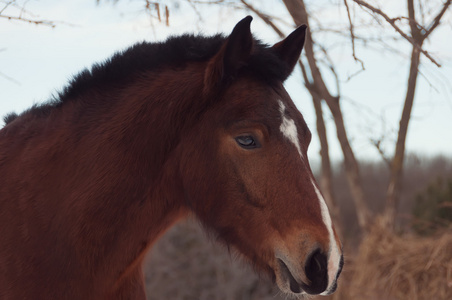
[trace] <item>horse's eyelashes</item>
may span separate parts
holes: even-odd
[[[235,138],[235,139],[239,146],[240,146],[245,149],[252,149],[260,147],[259,144],[256,139],[252,136],[248,135],[243,135],[245,136],[239,136]]]

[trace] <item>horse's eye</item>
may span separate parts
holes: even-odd
[[[239,136],[235,138],[236,142],[243,148],[245,149],[249,149],[258,148],[259,146],[254,137],[250,136]]]

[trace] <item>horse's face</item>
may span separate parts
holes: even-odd
[[[307,158],[307,150],[311,138],[311,134],[302,116],[298,111],[281,83],[268,85],[249,76],[243,76],[229,85],[219,101],[205,111],[196,127],[192,131],[185,146],[185,158],[182,163],[184,190],[187,203],[200,220],[217,234],[220,240],[234,247],[260,269],[268,272],[276,281],[281,290],[290,294],[327,294],[333,292],[343,263],[340,243],[335,233],[327,207],[314,179]]]

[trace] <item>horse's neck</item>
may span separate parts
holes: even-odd
[[[175,152],[180,138],[181,131],[193,122],[193,104],[183,102],[188,97],[193,97],[193,90],[198,83],[184,83],[179,80],[172,80],[165,82],[165,75],[161,75],[159,82],[149,84],[148,89],[156,89],[153,93],[147,94],[146,89],[138,90],[132,88],[123,91],[121,95],[127,95],[127,99],[117,101],[117,106],[111,109],[104,122],[96,124],[88,135],[80,140],[79,150],[80,164],[79,168],[86,168],[83,158],[90,151],[90,143],[97,139],[95,163],[92,163],[93,177],[85,180],[80,188],[85,188],[89,183],[91,191],[84,191],[92,197],[81,201],[87,201],[84,212],[79,212],[87,219],[85,224],[87,239],[86,244],[103,245],[94,251],[99,251],[95,257],[113,262],[118,266],[130,266],[142,257],[144,250],[157,240],[161,234],[180,218],[187,214],[188,210],[183,203],[183,193],[178,172],[178,156]],[[111,251],[116,248],[118,252]]]

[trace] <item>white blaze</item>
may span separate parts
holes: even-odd
[[[328,265],[328,285],[327,290],[320,295],[326,294],[336,278],[336,275],[338,271],[340,258],[340,254],[335,238],[332,226],[332,222],[327,205],[322,195],[316,185],[313,178],[311,178],[311,183],[319,200],[320,204],[322,219],[328,231],[329,235],[330,252],[329,256]],[[301,160],[303,161],[303,156],[299,142],[297,128],[293,119],[288,118],[285,113],[285,106],[281,100],[279,100],[279,109],[281,114],[282,122],[280,126],[280,130],[286,138],[294,144],[298,151],[300,155]]]
[[[302,156],[301,148],[299,142],[297,129],[294,120],[291,119],[286,116],[284,112],[285,110],[285,106],[282,101],[279,100],[280,111],[282,119],[282,122],[280,126],[280,130],[286,138],[290,140],[293,143],[297,149],[299,153],[301,158],[303,159],[303,154]]]
[[[328,289],[333,283],[336,278],[336,275],[338,271],[340,259],[340,253],[337,245],[332,227],[332,222],[327,205],[322,195],[316,185],[313,179],[311,177],[311,182],[320,201],[321,212],[323,221],[324,222],[329,233],[330,247],[330,253],[328,263],[328,283],[327,290],[320,295],[327,295]]]

